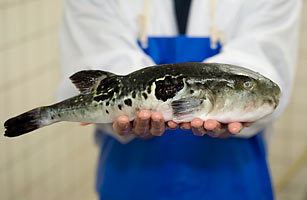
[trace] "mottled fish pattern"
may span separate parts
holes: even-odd
[[[173,120],[177,122],[188,122],[197,117],[204,120],[213,119],[226,123],[237,121],[244,122],[249,122],[257,120],[267,115],[272,113],[279,103],[280,89],[275,83],[256,72],[237,66],[225,64],[213,63],[180,63],[178,64],[169,64],[146,67],[125,76],[121,76],[108,72],[96,70],[87,70],[78,72],[71,76],[70,78],[75,85],[80,91],[79,95],[49,106],[40,107],[32,110],[6,121],[4,125],[6,129],[5,135],[9,137],[17,136],[34,130],[41,127],[60,121],[68,121],[98,123],[112,123],[119,115],[127,115],[131,121],[133,120],[137,112],[142,109],[162,112],[165,120]]]

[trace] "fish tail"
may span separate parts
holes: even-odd
[[[4,136],[9,137],[14,137],[22,135],[40,128],[50,124],[54,122],[53,121],[47,117],[46,112],[47,114],[47,107],[39,107],[24,113],[12,118],[8,119],[4,124],[5,130],[5,132]]]

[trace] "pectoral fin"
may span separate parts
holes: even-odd
[[[203,99],[189,98],[183,98],[181,99],[172,101],[171,105],[172,107],[174,116],[178,117],[183,115],[187,115],[198,111],[200,108],[203,102]]]
[[[179,120],[186,119],[190,117],[197,116],[205,115],[212,111],[214,103],[214,99],[212,93],[208,90],[201,90],[194,92],[193,96],[190,96],[184,97],[180,99],[172,101],[171,104],[173,112],[174,117]]]

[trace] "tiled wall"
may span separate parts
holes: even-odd
[[[291,101],[286,111],[276,124],[276,131],[270,142],[270,159],[272,172],[278,199],[291,199],[307,200],[307,130],[305,126],[307,122],[307,4],[304,3],[301,18],[300,43],[298,62],[295,83]]]
[[[59,124],[38,131],[28,136],[11,139],[0,137],[0,200],[23,199],[95,199],[94,184],[95,166],[97,150],[94,144],[92,131],[91,127],[81,127],[77,124],[70,123],[63,125]],[[53,103],[56,89],[59,78],[58,73],[59,69],[58,52],[58,25],[60,18],[62,0],[0,0],[0,124],[7,118],[38,106]],[[2,136],[3,130],[2,124],[0,130]]]
[[[95,199],[94,185],[95,169],[97,150],[93,141],[92,127],[81,127],[73,122],[72,123],[58,124],[37,131],[33,134],[14,139],[10,139],[0,136],[0,199],[80,199]],[[53,103],[55,91],[59,79],[58,74],[59,67],[58,56],[58,25],[61,13],[61,0],[0,0],[0,120],[1,124],[9,117],[37,106],[46,104]],[[276,133],[270,142],[270,159],[273,177],[277,190],[278,199],[295,199],[300,200],[307,199],[307,144],[307,132],[303,126],[307,118],[307,44],[307,14],[304,14],[302,24],[300,53],[297,77],[292,100],[290,105],[286,112],[276,125]],[[4,131],[0,125],[0,133]],[[305,3],[305,12],[307,8]]]

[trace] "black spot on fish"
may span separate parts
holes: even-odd
[[[115,98],[114,99],[113,97],[112,102],[115,102]]]
[[[136,98],[136,92],[134,90],[132,93],[132,98]]]
[[[147,97],[148,99],[148,95],[144,92],[143,91],[142,95],[146,101]]]
[[[100,101],[109,100],[113,98],[115,94],[119,92],[120,91],[121,79],[116,76],[111,76],[113,77],[109,77],[102,80],[101,81],[97,87],[96,92],[97,96],[94,97],[95,102],[96,101]]]
[[[106,110],[106,113],[109,114],[109,112],[110,111]]]
[[[109,106],[109,101],[107,101],[106,104],[106,106]]]
[[[122,110],[122,105],[120,103],[118,106],[119,110]]]
[[[98,92],[96,93],[105,93],[111,89],[113,90],[111,91],[117,90],[115,91],[119,90],[119,88],[120,80],[115,76],[113,77],[106,78],[101,81],[97,87],[96,91]]]
[[[167,99],[172,98],[184,87],[183,77],[172,78],[171,76],[165,76],[164,80],[159,80],[155,82],[156,86],[155,91],[156,98],[163,101],[167,101]]]
[[[114,87],[114,91],[115,93],[119,93],[119,87]]]
[[[190,94],[193,94],[194,92],[194,90],[190,90]]]
[[[102,94],[95,96],[93,99],[98,102],[101,101],[105,101],[103,100],[109,99],[113,97],[113,93],[109,92],[111,93]]]
[[[131,107],[132,105],[132,100],[130,99],[125,99],[124,102],[126,105]]]
[[[148,86],[147,89],[147,93],[150,94],[151,92],[151,86]]]

